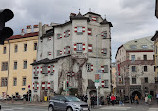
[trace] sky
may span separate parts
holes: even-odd
[[[113,27],[111,28],[112,46],[112,63],[113,61],[114,63],[115,59],[116,52],[119,46],[125,43],[130,40],[136,39],[149,36],[153,36],[158,28],[158,19],[156,19],[155,14],[155,0],[0,0],[0,5],[1,9],[9,8],[10,9],[14,12],[14,18],[5,24],[8,26],[12,28],[14,32],[14,36],[16,34],[20,34],[22,28],[26,28],[27,25],[35,25],[39,23],[40,22],[42,22],[42,24],[49,24],[52,22],[59,23],[63,23],[67,20],[69,20],[69,16],[71,12],[76,13],[78,13],[80,8],[81,15],[86,13],[90,10],[93,12],[100,14],[103,18],[105,18],[113,24]]]

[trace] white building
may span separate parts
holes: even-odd
[[[94,85],[96,72],[100,74],[100,79],[101,86],[99,89],[99,95],[104,96],[111,92],[111,34],[110,29],[112,26],[111,22],[109,22],[101,17],[101,15],[91,12],[89,12],[84,15],[71,13],[70,17],[70,21],[63,24],[51,24],[52,28],[45,25],[44,24],[43,28],[41,22],[39,25],[39,44],[38,48],[37,61],[33,63],[33,101],[39,100],[43,100],[43,97],[52,95],[55,93],[61,94],[61,93],[65,94],[67,93],[72,94],[77,93],[78,95],[87,94],[96,94],[96,90]],[[66,85],[67,81],[69,85],[69,91]]]

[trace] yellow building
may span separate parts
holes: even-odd
[[[28,90],[28,89],[29,84],[31,89],[32,85],[32,67],[30,64],[34,62],[36,59],[37,50],[38,36],[38,25],[34,25],[34,31],[36,32],[31,32],[32,30],[30,25],[28,26],[27,27],[27,33],[25,34],[23,28],[21,35],[16,35],[12,36],[7,40],[9,41],[5,41],[4,45],[0,45],[0,61],[1,65],[0,70],[0,96],[5,98],[7,94],[8,95],[10,96],[14,95],[18,95],[22,96],[24,93],[25,95]]]

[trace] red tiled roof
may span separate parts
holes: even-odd
[[[31,37],[36,36],[38,36],[38,32],[35,32],[31,33],[27,33],[23,35],[14,35],[8,38],[8,40],[18,39],[23,38]]]

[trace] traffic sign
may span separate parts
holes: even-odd
[[[100,85],[100,83],[99,82],[95,82],[95,86],[98,90],[98,88]]]
[[[99,74],[95,74],[95,82],[97,82],[98,84],[99,80]]]

